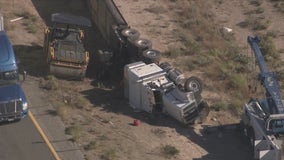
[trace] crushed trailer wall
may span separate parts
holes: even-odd
[[[87,0],[87,2],[89,9],[91,13],[91,18],[101,33],[103,37],[106,41],[108,45],[109,46],[113,49],[117,49],[120,48],[120,40],[118,36],[117,31],[128,27],[128,25],[117,7],[113,1],[114,0]]]

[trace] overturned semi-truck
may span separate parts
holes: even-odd
[[[126,21],[113,1],[114,0],[87,0],[91,15],[91,19],[103,36],[109,46],[108,50],[111,50],[112,54],[108,52],[99,52],[99,57],[111,56],[108,59],[112,65],[117,66],[114,68],[122,68],[124,76],[123,75],[124,87],[124,95],[129,101],[130,106],[135,110],[144,111],[155,114],[156,113],[164,113],[169,115],[179,121],[185,124],[190,124],[196,122],[196,120],[202,120],[208,116],[209,108],[205,100],[201,97],[202,85],[201,80],[195,77],[185,78],[182,72],[174,68],[167,62],[161,63],[160,61],[161,55],[160,51],[152,48],[152,43],[150,40],[140,37],[140,33],[135,29],[131,28]],[[105,60],[106,58],[101,58]]]
[[[132,108],[136,111],[145,111],[150,113],[154,115],[157,113],[163,113],[169,115],[180,122],[184,124],[190,124],[195,123],[198,119],[198,122],[202,121],[208,115],[209,109],[207,103],[202,99],[200,94],[202,90],[201,81],[195,77],[191,77],[187,79],[184,79],[184,76],[174,68],[168,68],[171,66],[163,67],[167,65],[160,66],[154,63],[146,64],[140,61],[141,62],[132,63],[125,66],[124,71],[124,96],[129,99],[129,103]],[[180,83],[184,81],[184,84]]]

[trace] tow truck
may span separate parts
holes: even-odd
[[[260,38],[257,36],[254,37],[248,36],[247,40],[253,52],[260,71],[258,75],[258,79],[265,90],[265,96],[263,99],[251,98],[248,103],[244,104],[244,112],[241,117],[241,122],[240,124],[244,134],[248,139],[252,147],[253,153],[253,158],[260,160],[279,160],[284,159],[281,153],[281,149],[283,149],[283,142],[282,138],[284,133],[284,104],[282,100],[278,83],[275,73],[269,71],[266,65],[264,57],[259,46]]]

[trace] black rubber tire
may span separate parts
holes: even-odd
[[[152,42],[151,41],[147,39],[139,38],[140,39],[136,39],[134,42],[135,46],[139,48],[144,50],[144,51],[148,49],[151,49],[152,47]]]
[[[128,39],[132,41],[133,41],[139,38],[140,34],[139,31],[135,30],[137,29],[130,28],[129,28],[122,30],[121,33],[125,38],[127,40]]]
[[[190,77],[186,80],[184,84],[184,88],[186,92],[190,92],[192,91],[196,94],[201,94],[203,89],[203,85],[201,80],[198,78],[193,76],[191,77]]]
[[[174,68],[167,62],[163,62],[158,65],[166,72],[170,71],[170,70]]]
[[[152,43],[151,41],[147,39],[142,39],[140,38],[134,41],[134,46],[135,46],[137,50],[136,54],[137,53],[138,60],[142,60],[143,55],[142,57],[142,55],[144,51],[152,48]]]
[[[149,50],[145,50],[142,55],[143,58],[141,59],[147,64],[152,63],[156,63],[158,64],[161,58],[161,54],[160,51],[152,49],[147,49]]]

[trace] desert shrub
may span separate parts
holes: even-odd
[[[45,79],[41,79],[40,82],[39,86],[42,88],[49,90],[57,90],[59,86],[59,83],[56,77],[52,75],[50,75]]]
[[[167,51],[165,51],[164,55],[170,58],[174,58],[178,57],[182,55],[182,50],[179,48],[173,46],[169,46]]]
[[[227,57],[225,56],[229,53],[223,50],[215,49],[210,49],[208,53],[208,54],[218,58],[223,59],[225,57]]]
[[[209,107],[212,109],[216,111],[224,110],[228,108],[228,104],[225,102],[221,100],[219,101],[215,101],[215,103],[214,103]]]
[[[274,6],[275,7],[281,12],[284,12],[284,1],[282,0],[275,0],[273,1],[277,1]]]
[[[193,62],[195,58],[193,57],[185,56],[181,58],[176,59],[178,60],[173,63],[173,64],[179,68],[183,70],[191,71],[199,67]]]
[[[25,18],[24,19],[24,23],[23,23],[29,33],[33,33],[33,34],[37,32],[38,28],[36,25],[36,23],[35,22],[39,19],[36,16],[26,11],[22,11],[24,12],[16,13],[16,16],[21,17]]]
[[[230,81],[228,83],[228,87],[233,89],[242,90],[245,88],[246,88],[247,82],[247,81],[244,75],[242,74],[232,74],[231,78],[230,76]]]
[[[263,0],[250,0],[249,2],[251,5],[260,6],[263,2]]]
[[[81,95],[80,95],[76,97],[76,100],[74,105],[78,108],[83,108],[89,105],[89,100],[83,96]]]
[[[240,27],[247,28],[251,28],[253,30],[263,30],[268,28],[271,23],[272,22],[268,19],[266,19],[262,17],[249,16],[246,20],[238,24]]]
[[[65,129],[65,133],[72,136],[71,140],[74,141],[78,141],[81,136],[82,132],[82,129],[78,126],[80,125],[75,125],[70,127],[69,127]]]
[[[193,62],[194,63],[199,67],[205,67],[212,63],[213,63],[214,60],[213,57],[209,56],[211,55],[202,54],[198,54]]]
[[[262,36],[259,44],[261,50],[264,55],[266,60],[272,59],[276,59],[279,58],[279,55],[273,42],[272,38],[269,34],[265,34],[267,35]]]
[[[266,36],[268,36],[272,38],[276,38],[277,37],[279,33],[278,32],[280,31],[267,31]]]
[[[252,29],[255,30],[263,30],[268,28],[271,23],[271,21],[267,19],[262,19],[264,20],[258,20],[254,21],[254,23]]]
[[[183,44],[184,42],[184,45],[186,49],[185,48],[185,53],[186,55],[200,53],[201,49],[201,47],[199,43],[200,42],[198,42],[192,37],[187,35],[187,34],[183,34],[179,36],[181,37]]]
[[[37,33],[37,28],[38,30],[37,26],[35,26],[32,22],[31,24],[29,20],[26,24],[25,22],[26,28],[27,26],[27,31],[30,33],[34,34]]]
[[[117,159],[116,150],[114,149],[107,149],[109,150],[104,150],[102,156],[101,154],[101,159],[106,160],[112,160]]]
[[[256,9],[249,11],[244,14],[246,14],[250,15],[251,14],[260,14],[264,12],[264,9],[261,7],[257,7]]]
[[[165,137],[166,131],[162,130],[164,129],[158,128],[154,128],[156,129],[151,129],[151,132],[155,135],[159,137]]]
[[[98,145],[96,141],[91,141],[83,148],[86,150],[92,150],[96,149],[96,148]]]
[[[68,118],[69,113],[70,115],[69,110],[71,109],[70,105],[66,104],[62,102],[58,102],[55,104],[56,108],[56,115],[57,115],[63,120],[67,120]]]
[[[147,11],[151,13],[158,14],[159,14],[167,12],[167,11],[163,6],[157,5],[151,5],[150,7],[145,9],[145,11]]]
[[[179,154],[180,151],[175,147],[171,145],[166,145],[161,148],[162,152],[163,155],[169,158],[176,156],[178,154]]]
[[[235,64],[234,72],[235,71],[237,73],[244,73],[248,71],[248,69],[247,69],[250,58],[247,56],[243,54],[239,54],[235,55],[232,59]]]
[[[106,135],[100,135],[99,137],[98,135],[98,140],[103,141],[109,140],[109,137]]]
[[[262,7],[258,7],[258,8],[254,10],[255,15],[256,14],[260,14],[264,12],[264,9]]]

